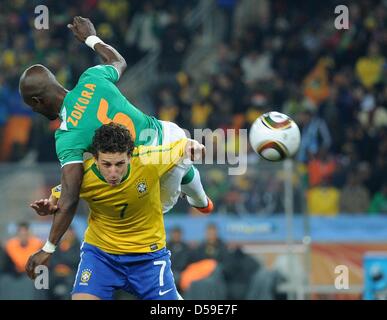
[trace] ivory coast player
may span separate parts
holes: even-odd
[[[94,133],[97,128],[112,121],[126,126],[131,132],[135,145],[157,145],[169,143],[185,137],[184,131],[174,123],[160,121],[143,113],[128,101],[121,93],[115,84],[126,67],[125,59],[113,48],[97,37],[94,27],[90,20],[80,17],[75,17],[72,24],[68,25],[77,39],[91,47],[103,59],[103,64],[89,68],[82,74],[76,86],[70,92],[60,85],[53,74],[45,67],[41,65],[34,65],[25,70],[20,79],[19,88],[24,101],[36,112],[40,113],[52,121],[60,117],[61,124],[55,135],[57,154],[62,166],[62,175],[61,179],[62,193],[49,235],[48,242],[56,245],[70,224],[74,216],[79,199],[79,193],[84,171],[82,163],[84,152],[89,150]],[[189,204],[205,213],[213,211],[213,205],[203,189],[198,171],[191,164],[190,166],[178,165],[172,170],[163,176],[161,183],[161,197],[164,212],[168,211],[176,202],[181,190],[186,194]],[[47,264],[49,255],[43,250],[36,253],[31,262],[34,266]]]
[[[72,294],[72,299],[112,299],[115,290],[122,289],[135,295],[141,299],[179,299],[171,270],[170,253],[166,248],[166,239],[160,195],[160,177],[182,161],[188,155],[191,159],[191,154],[200,155],[205,147],[194,140],[182,139],[168,145],[153,147],[142,146],[135,148],[128,130],[119,124],[111,123],[96,130],[92,144],[93,158],[84,161],[84,175],[79,196],[88,203],[90,210],[87,228],[81,250],[81,257]],[[60,193],[60,185],[53,188],[50,200],[35,201],[32,207],[41,215],[52,212]]]

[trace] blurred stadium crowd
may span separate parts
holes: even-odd
[[[71,89],[84,69],[98,62],[94,54],[75,41],[66,27],[72,16],[80,14],[91,18],[95,23],[98,34],[122,53],[130,65],[136,63],[148,52],[160,50],[159,73],[172,75],[173,81],[161,81],[149,92],[155,113],[160,119],[174,121],[184,128],[236,129],[248,128],[258,115],[269,110],[281,111],[295,118],[302,131],[302,143],[297,158],[299,179],[295,179],[296,211],[330,215],[361,212],[387,213],[387,128],[387,60],[387,7],[384,1],[361,1],[349,5],[350,17],[350,30],[335,30],[334,25],[334,13],[335,1],[310,3],[296,0],[291,6],[287,1],[216,0],[216,12],[223,18],[221,39],[204,63],[206,68],[192,71],[183,69],[184,58],[195,35],[184,25],[184,17],[197,6],[199,1],[159,0],[155,1],[95,0],[61,2],[47,1],[50,12],[50,29],[37,31],[33,26],[33,9],[39,2],[19,0],[2,4],[0,19],[1,30],[0,117],[1,161],[21,161],[33,153],[37,162],[56,161],[54,149],[53,132],[58,124],[50,123],[30,112],[22,102],[18,92],[18,79],[23,69],[33,63],[43,63],[53,70],[62,84]],[[226,171],[214,166],[204,177],[209,193],[219,205],[219,211],[237,214],[252,213],[283,213],[281,176],[268,176],[268,188],[256,183],[255,168],[249,168],[249,174],[233,177],[226,175]],[[237,148],[236,144],[231,141],[226,148]],[[249,159],[253,162],[259,159],[253,155]]]

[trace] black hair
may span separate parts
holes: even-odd
[[[126,152],[130,155],[133,151],[134,147],[134,142],[128,129],[122,125],[115,123],[111,122],[111,123],[103,125],[95,131],[92,143],[91,151],[96,158],[98,156],[98,152],[109,153],[122,153]]]

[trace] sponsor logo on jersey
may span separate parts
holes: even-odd
[[[140,198],[148,194],[148,186],[145,179],[141,179],[136,182],[136,187],[139,198]]]
[[[83,285],[87,285],[87,284],[91,277],[92,271],[89,269],[84,269],[81,274],[80,281],[82,282],[79,284]]]

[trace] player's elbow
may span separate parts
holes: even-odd
[[[122,65],[122,68],[125,69],[127,68],[127,63],[124,57],[122,56],[120,56],[120,61]]]
[[[120,72],[120,76],[121,75],[123,74],[127,67],[127,63],[125,59],[121,55],[120,59],[121,58],[117,64],[119,65],[117,67]]]
[[[120,59],[112,61],[108,61],[107,64],[109,64],[115,67],[119,73],[120,78],[126,69],[127,68],[127,64],[124,58],[121,59]]]
[[[98,47],[97,46],[98,53],[102,56],[104,64],[108,64],[112,65],[117,68],[118,72],[119,71],[120,75],[124,72],[127,66],[126,60],[125,59],[117,50],[110,46],[105,44],[102,45]]]

